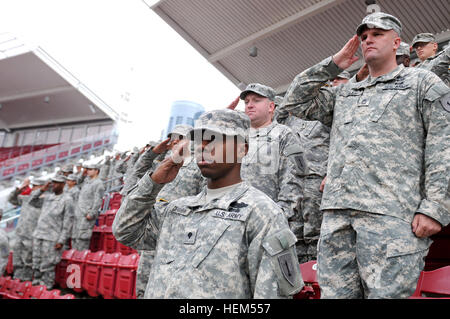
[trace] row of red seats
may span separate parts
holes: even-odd
[[[76,292],[86,291],[90,296],[94,297],[101,296],[106,299],[136,299],[135,291],[136,275],[139,259],[139,255],[135,253],[124,255],[118,252],[112,253],[107,253],[103,251],[92,252],[89,250],[78,251],[74,249],[63,251],[62,260],[56,267],[55,282],[62,288],[68,288],[72,289]]]
[[[137,253],[137,251],[129,247],[124,245],[117,241],[112,232],[112,224],[114,220],[116,213],[118,209],[111,209],[99,215],[97,223],[98,225],[94,226],[89,249],[93,252],[104,250],[107,253],[111,253],[118,252],[124,255],[132,254],[133,253]]]
[[[61,295],[61,291],[57,289],[47,290],[46,286],[42,285],[33,286],[31,281],[21,281],[18,279],[13,279],[9,276],[2,276],[0,279],[0,297],[3,299],[75,299],[75,296],[73,294],[69,294]]]

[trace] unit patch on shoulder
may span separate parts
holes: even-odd
[[[448,94],[447,94],[440,99],[440,102],[444,109],[446,111],[450,113],[450,93]]]

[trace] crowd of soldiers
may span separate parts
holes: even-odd
[[[20,238],[13,249],[24,253],[14,254],[16,271],[50,284],[49,264],[57,262],[68,238],[72,238],[72,246],[78,250],[87,249],[105,189],[121,189],[122,203],[113,224],[113,235],[123,244],[138,250],[140,255],[136,283],[136,298],[290,298],[304,287],[298,264],[317,259],[319,284],[322,298],[406,298],[413,293],[431,243],[430,237],[450,223],[450,87],[450,47],[438,52],[435,36],[429,33],[418,34],[410,45],[401,41],[402,23],[395,17],[385,13],[373,13],[364,18],[354,35],[339,52],[298,75],[282,98],[271,87],[252,82],[228,107],[202,114],[193,127],[178,124],[164,140],[105,161],[100,170],[87,168],[89,178],[82,183],[79,176],[68,173],[65,189],[57,186],[64,180],[59,176],[54,177],[52,194],[42,197],[49,184],[40,186],[19,203],[20,187],[10,197],[36,217],[27,226],[22,216],[16,232]],[[365,64],[353,77],[346,70],[359,59],[354,55],[361,45]],[[410,46],[416,51],[420,63],[411,65]],[[245,105],[245,112],[235,110],[241,100]],[[50,222],[47,213],[59,221]]]

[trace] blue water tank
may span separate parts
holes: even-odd
[[[201,114],[205,112],[205,110],[203,106],[197,103],[190,101],[183,100],[179,101],[176,101],[172,104],[170,116],[168,124],[163,134],[162,139],[166,138],[167,134],[173,129],[173,127],[179,124],[186,124],[194,126],[195,120],[198,119]]]

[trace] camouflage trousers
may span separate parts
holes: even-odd
[[[86,239],[72,238],[72,243],[71,241],[72,248],[78,251],[87,250],[90,248],[90,239]]]
[[[139,252],[140,257],[138,266],[136,274],[136,299],[143,299],[144,297],[145,291],[148,281],[152,263],[153,263],[155,251],[149,251],[143,250]]]
[[[35,285],[45,285],[48,289],[52,289],[55,282],[55,266],[60,262],[62,255],[64,249],[55,249],[56,242],[40,239],[35,238],[33,245],[33,272],[34,278],[32,284]]]
[[[28,238],[21,236],[17,236],[13,249],[13,258],[14,274],[14,278],[20,279],[22,281],[32,281],[33,271],[32,266],[33,240],[32,238]]]
[[[299,263],[304,263],[312,260],[316,260],[317,256],[317,245],[319,238],[323,214],[320,208],[322,193],[319,191],[321,182],[323,178],[318,176],[308,177],[303,179],[303,199],[299,204],[298,211],[301,212],[301,221],[297,231],[292,230],[297,236],[296,249]]]
[[[423,269],[425,258],[432,240],[428,238],[418,238],[412,232],[411,223],[394,217],[347,209],[345,210],[328,210],[324,211],[321,233],[318,248],[318,268],[317,272],[319,285],[321,289],[321,298],[347,299],[354,298],[407,298],[414,293],[420,273]]]

